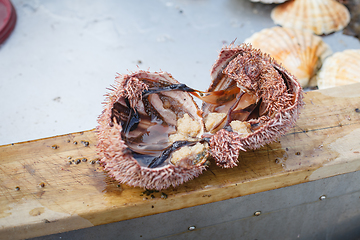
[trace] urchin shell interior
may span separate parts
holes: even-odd
[[[230,46],[222,49],[218,59],[214,65],[211,73],[212,81],[208,91],[225,91],[235,86],[239,89],[238,93],[230,98],[228,102],[219,104],[214,104],[204,103],[202,108],[204,112],[205,119],[209,114],[218,113],[226,113],[224,119],[218,126],[210,142],[211,155],[215,158],[216,163],[224,168],[236,166],[238,161],[237,157],[240,149],[256,149],[264,145],[274,141],[289,130],[294,124],[299,115],[299,111],[303,105],[302,89],[296,78],[287,71],[267,54],[263,54],[260,50],[252,48],[250,45],[243,44],[239,46]],[[235,129],[232,123],[238,121],[245,123],[240,132]]]
[[[139,71],[131,74],[118,76],[112,91],[107,96],[104,110],[98,120],[99,124],[98,129],[99,140],[98,147],[102,162],[106,170],[119,182],[150,189],[162,189],[171,186],[176,186],[197,176],[204,170],[209,152],[209,144],[200,138],[204,132],[204,126],[201,111],[188,93],[181,91],[156,91],[160,89],[165,88],[179,83],[169,74],[164,72],[152,73],[145,71]]]
[[[112,90],[107,96],[103,113],[99,117],[98,135],[99,139],[98,149],[105,169],[119,182],[150,189],[161,189],[181,184],[201,174],[208,164],[209,154],[213,157],[217,165],[226,168],[236,166],[239,150],[254,149],[275,140],[292,126],[298,117],[302,103],[302,89],[294,77],[267,55],[248,45],[243,44],[238,46],[231,45],[223,48],[212,70],[212,81],[207,92],[198,91],[181,84],[166,72],[156,72],[140,71],[126,75],[119,75]],[[204,100],[201,111],[193,100],[192,95]]]

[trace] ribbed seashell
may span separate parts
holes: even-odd
[[[238,161],[238,157],[240,150],[255,149],[277,140],[280,136],[288,131],[294,124],[299,115],[303,102],[302,89],[296,78],[267,54],[263,54],[259,49],[252,48],[250,44],[242,44],[238,46],[231,45],[222,49],[217,60],[212,69],[211,74],[212,82],[208,91],[222,91],[226,92],[237,87],[239,91],[222,98],[216,103],[204,103],[202,108],[204,113],[205,125],[214,114],[224,116],[222,120],[211,128],[206,130],[214,134],[210,140],[210,146],[211,154],[218,165],[226,168],[236,166]]]
[[[360,82],[360,76],[359,72],[360,66],[360,49],[349,49],[342,52],[338,52],[326,59],[324,63],[317,76],[317,82],[319,89],[322,89]]]
[[[319,35],[326,34],[341,30],[346,27],[350,20],[350,14],[347,8],[342,4],[334,0],[291,0],[274,8],[271,13],[271,17],[275,23],[285,27],[310,30]]]
[[[252,2],[260,2],[266,4],[270,4],[274,3],[278,4],[283,3],[289,0],[249,0]]]
[[[155,90],[179,83],[171,75],[165,72],[153,73],[146,71],[140,71],[130,74],[117,76],[113,89],[108,94],[104,105],[104,109],[98,120],[99,125],[97,128],[99,141],[97,146],[102,163],[106,171],[118,181],[132,186],[159,190],[172,186],[176,186],[196,177],[205,169],[208,152],[208,143],[203,143],[199,140],[204,131],[204,124],[201,115],[201,111],[188,93],[183,91],[167,91],[159,92]],[[178,124],[181,118],[190,126],[185,125],[180,132]],[[174,153],[184,149],[184,153],[178,154],[175,161]],[[195,147],[197,143],[201,144],[195,150],[190,147]],[[170,141],[171,136],[176,140]],[[151,93],[145,96],[144,92]],[[188,133],[189,129],[193,131]]]
[[[315,35],[309,31],[304,30],[278,27],[275,27],[266,29],[254,34],[244,42],[251,43],[253,47],[258,48],[262,51],[269,54],[295,76],[302,87],[308,87],[309,82],[321,66],[325,58],[329,56],[332,52],[329,46],[323,41],[321,37]]]

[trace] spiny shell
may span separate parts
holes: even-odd
[[[347,8],[342,4],[334,0],[291,0],[274,8],[271,13],[271,17],[275,23],[285,27],[310,30],[319,35],[324,34],[328,34],[342,29],[347,26],[350,20],[350,14]]]
[[[322,39],[322,38],[313,34],[309,31],[304,30],[278,27],[275,27],[266,29],[254,34],[244,42],[251,43],[253,47],[258,48],[262,51],[269,54],[280,63],[282,63],[285,68],[294,75],[300,83],[302,87],[307,87],[310,80],[321,66],[325,58],[329,56],[332,52],[330,48]]]
[[[266,4],[268,4],[277,3],[277,4],[286,2],[287,1],[289,0],[249,0],[252,2],[260,2]]]
[[[152,163],[148,164],[149,161],[142,156],[150,156],[138,154],[136,158],[134,153],[139,149],[153,153],[154,148],[160,148],[164,145],[170,145],[162,140],[158,141],[158,138],[167,138],[167,129],[159,135],[157,132],[161,131],[170,124],[166,125],[165,120],[160,120],[164,117],[172,116],[167,111],[171,110],[178,118],[180,114],[186,113],[192,116],[194,120],[199,122],[200,127],[203,128],[203,122],[201,116],[201,111],[188,93],[184,92],[168,92],[164,95],[157,97],[154,101],[147,98],[145,102],[142,96],[144,90],[149,88],[149,83],[155,86],[161,86],[165,84],[174,84],[179,83],[171,75],[165,72],[153,73],[146,71],[140,71],[130,74],[117,76],[113,90],[108,93],[104,106],[104,110],[98,119],[99,126],[97,128],[99,141],[97,146],[101,161],[104,166],[105,170],[119,182],[144,188],[161,190],[170,186],[176,186],[196,177],[205,169],[204,161],[194,165],[183,162],[178,165],[167,163],[154,168],[150,167]],[[149,106],[160,101],[167,101],[167,107],[161,109],[162,105],[158,108]],[[128,125],[133,119],[140,119],[139,123]],[[139,113],[140,116],[132,117],[132,111]],[[155,135],[152,135],[150,127],[155,127]],[[172,109],[181,107],[182,112],[178,112]],[[200,129],[199,136],[204,132]]]
[[[229,104],[203,104],[203,110],[205,115],[215,112],[220,112],[225,111],[228,116],[226,121],[240,120],[249,126],[251,131],[247,134],[237,133],[232,127],[226,126],[215,134],[210,141],[211,155],[215,158],[216,164],[226,168],[236,166],[238,161],[237,158],[240,150],[251,149],[256,149],[275,140],[285,133],[293,126],[299,115],[301,108],[304,104],[303,100],[302,89],[296,78],[287,71],[267,54],[263,54],[260,50],[252,48],[251,45],[242,44],[238,46],[231,45],[222,49],[216,62],[213,67],[211,72],[212,82],[208,91],[214,91],[225,90],[235,85],[241,89],[240,93],[230,99]],[[238,112],[240,117],[232,118],[229,114],[229,110]],[[239,101],[242,108],[236,108]],[[247,97],[241,103],[243,96]]]
[[[170,74],[164,72],[156,73],[141,71],[126,75],[119,75],[112,90],[107,96],[102,114],[99,116],[97,129],[99,138],[98,149],[104,169],[119,182],[144,188],[161,190],[170,186],[176,186],[198,176],[207,166],[207,158],[209,153],[213,156],[217,165],[226,168],[233,167],[237,165],[240,150],[255,149],[274,141],[292,127],[299,115],[299,111],[303,104],[302,88],[295,78],[267,54],[246,44],[237,45],[232,44],[222,49],[211,71],[212,81],[207,93],[192,89],[183,84],[179,84]],[[182,133],[179,121],[190,116],[192,120],[185,127],[193,133],[193,120],[200,129],[184,141],[180,140],[170,140],[175,135]],[[180,141],[195,147],[200,143],[200,151],[192,152],[173,161],[179,148],[173,146],[177,146]],[[199,110],[189,93],[205,101],[202,108],[203,112]],[[187,149],[181,145],[179,151]],[[176,128],[174,119],[177,119]],[[207,124],[211,121],[216,124]],[[202,123],[205,117],[206,123]]]
[[[319,89],[323,89],[333,87],[355,83],[360,82],[360,76],[359,72],[360,66],[360,49],[349,49],[342,52],[338,52],[334,54],[330,57],[326,59],[323,65],[318,74],[317,78],[317,82]]]

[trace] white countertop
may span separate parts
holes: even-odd
[[[115,73],[126,73],[140,69],[155,71],[163,70],[169,72],[178,80],[194,88],[205,90],[209,84],[209,72],[222,46],[235,40],[239,43],[264,28],[275,26],[270,17],[270,11],[276,5],[265,5],[244,0],[178,0],[90,1],[79,1],[11,0],[17,12],[17,24],[12,34],[0,47],[0,145],[86,130],[96,127],[96,120],[102,109],[101,103],[107,87],[114,82]],[[323,37],[335,53],[350,48],[360,48],[358,39],[338,33]]]

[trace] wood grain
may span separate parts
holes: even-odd
[[[67,231],[175,210],[293,185],[359,170],[360,164],[360,83],[326,90],[309,92],[305,96],[306,105],[295,127],[278,141],[255,151],[242,152],[239,157],[239,166],[232,169],[221,169],[212,164],[208,170],[199,177],[176,188],[170,188],[160,192],[147,192],[143,189],[120,185],[109,178],[97,161],[96,147],[97,140],[95,131],[91,130],[27,142],[5,145],[0,147],[0,239],[22,239]]]

